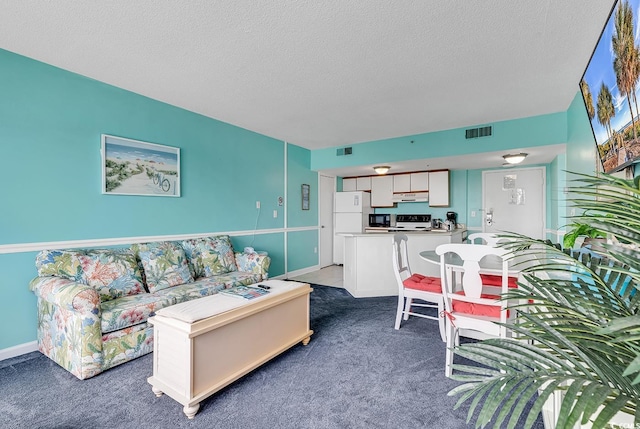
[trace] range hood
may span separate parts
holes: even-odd
[[[413,193],[394,193],[392,198],[392,202],[396,203],[401,202],[427,202],[429,194],[428,192],[415,192]]]

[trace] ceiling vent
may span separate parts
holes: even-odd
[[[336,154],[337,156],[350,155],[352,154],[352,147],[347,147],[343,148],[338,148],[336,152]]]
[[[465,135],[466,139],[469,139],[483,137],[487,137],[492,135],[492,127],[490,126],[485,126],[487,127],[474,128],[465,130]]]

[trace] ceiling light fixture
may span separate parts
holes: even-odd
[[[387,173],[391,167],[389,166],[374,166],[373,168],[377,174],[382,175]]]
[[[512,154],[504,155],[503,157],[506,162],[510,164],[518,164],[522,162],[527,156],[529,154],[525,153],[519,153],[517,154]]]

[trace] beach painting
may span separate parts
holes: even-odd
[[[127,195],[164,196],[180,197],[180,149],[178,148],[102,134],[102,194]]]

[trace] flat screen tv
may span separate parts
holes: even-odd
[[[611,173],[621,170],[637,162],[640,157],[640,105],[638,101],[640,89],[640,26],[639,22],[640,12],[640,0],[618,0],[614,5],[580,82],[580,88],[596,143],[598,153],[604,172]]]

